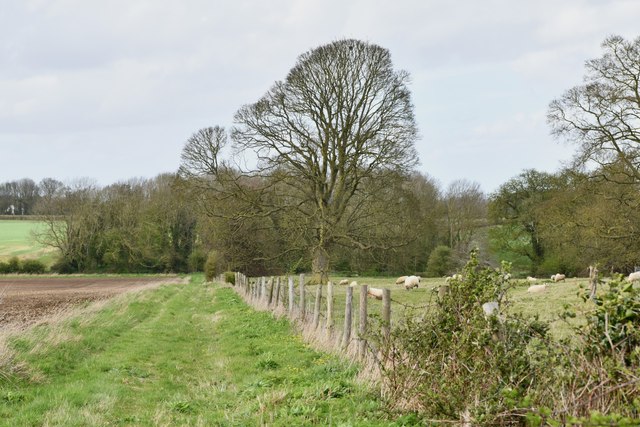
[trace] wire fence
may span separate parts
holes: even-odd
[[[391,301],[392,290],[372,288],[365,284],[354,284],[346,286],[336,286],[332,281],[324,285],[305,285],[304,273],[298,276],[250,278],[241,273],[235,273],[235,289],[245,301],[256,308],[271,311],[275,314],[285,316],[297,323],[305,336],[323,344],[347,353],[356,355],[361,361],[371,356],[372,346],[366,341],[372,327],[381,327],[379,331],[383,339],[388,339],[392,320]]]

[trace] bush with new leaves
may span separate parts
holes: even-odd
[[[472,420],[474,425],[518,423],[528,402],[519,402],[528,394],[536,379],[544,373],[544,362],[548,325],[535,319],[527,320],[519,316],[506,315],[506,292],[511,285],[509,267],[506,263],[497,269],[479,266],[477,254],[474,250],[460,277],[450,281],[448,292],[428,307],[409,312],[392,332],[389,342],[382,336],[377,337],[382,359],[381,363],[385,385],[392,401],[402,408],[415,410],[428,418],[453,421],[458,420]],[[490,301],[498,302],[501,310],[493,315],[486,315],[481,305]]]
[[[207,259],[204,266],[206,281],[212,281],[218,273],[218,266],[220,261],[220,257],[218,251],[213,250],[208,253]]]

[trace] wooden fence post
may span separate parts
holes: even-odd
[[[326,329],[328,334],[331,334],[333,327],[333,284],[330,280],[327,285],[327,310]]]
[[[268,306],[271,306],[273,300],[274,284],[274,277],[272,276],[269,281],[268,284]]]
[[[278,276],[276,280],[275,289],[275,293],[274,297],[275,305],[276,309],[279,306],[280,302],[279,297],[280,299],[280,294],[281,278]]]
[[[350,342],[351,337],[352,317],[353,288],[349,285],[346,290],[345,312],[344,325],[342,347],[345,351],[346,350]]]
[[[391,317],[391,290],[384,288],[383,291],[383,297],[382,295],[383,303],[383,311],[382,315],[383,325],[382,327],[383,331],[383,338],[387,343],[390,337]]]
[[[316,330],[319,324],[320,315],[320,311],[322,295],[322,285],[321,283],[317,285],[316,293],[316,297],[314,306],[313,327]]]
[[[300,316],[303,321],[305,320],[306,312],[305,295],[304,274],[300,274],[299,279],[300,302]]]
[[[261,282],[260,293],[259,298],[261,301],[265,299],[266,293],[266,285],[267,287],[266,277],[262,276],[264,277],[261,277]]]
[[[362,284],[360,289],[359,310],[359,337],[358,355],[360,359],[364,359],[366,348],[367,341],[366,341],[365,337],[367,330],[367,301],[368,287],[366,284]]]
[[[294,304],[294,281],[293,277],[289,276],[288,279],[288,298],[289,296],[288,305],[288,309],[289,317],[291,318],[293,314]]]
[[[590,295],[590,299],[595,299],[597,293],[598,275],[598,270],[596,266],[589,266],[589,273]]]

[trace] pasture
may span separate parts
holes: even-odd
[[[565,310],[567,304],[579,313],[591,305],[581,300],[581,286],[587,287],[589,281],[585,278],[572,278],[560,283],[552,283],[548,280],[538,280],[537,283],[547,283],[548,287],[545,292],[536,294],[527,293],[527,288],[532,284],[524,280],[513,280],[511,288],[507,296],[506,310],[528,316],[538,316],[540,320],[549,322],[552,334],[557,337],[566,337],[570,332],[570,326],[559,317]],[[436,301],[438,287],[445,284],[445,278],[422,278],[420,287],[408,291],[401,285],[395,285],[395,277],[349,277],[348,280],[378,288],[387,288],[391,290],[392,307],[391,314],[392,323],[397,322],[408,313],[419,314],[428,310]],[[334,284],[334,323],[337,330],[343,329],[346,291],[347,286],[336,285],[345,277],[331,275],[330,279]],[[312,313],[317,289],[316,285],[306,285],[306,313]],[[367,308],[369,315],[382,316],[382,301],[368,298]],[[323,297],[320,323],[326,320],[326,286],[322,289]],[[353,299],[353,309],[356,314],[359,308],[359,289],[355,288]],[[295,298],[299,298],[298,282],[300,278],[296,276],[294,280],[295,284]],[[580,315],[571,322],[581,322]],[[286,285],[286,278],[282,281]],[[353,322],[358,323],[354,317]]]
[[[52,249],[44,247],[35,241],[33,233],[41,229],[44,225],[41,221],[21,220],[0,220],[0,261],[5,261],[14,256],[23,259],[37,259],[41,261],[46,265],[50,265],[53,261],[54,253]]]

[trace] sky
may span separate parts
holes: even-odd
[[[526,169],[554,172],[571,159],[575,147],[554,139],[545,120],[548,103],[582,82],[585,61],[602,55],[600,43],[614,33],[630,40],[640,36],[640,0],[236,0],[230,1],[208,0],[0,0],[0,183],[28,177],[37,181],[48,176],[66,182],[87,177],[102,185],[177,171],[184,143],[195,130],[209,126],[233,127],[233,115],[241,106],[256,102],[277,81],[283,81],[299,56],[309,50],[342,38],[355,38],[382,46],[391,52],[394,68],[410,72],[410,85],[420,137],[416,144],[420,159],[418,170],[438,181],[443,189],[459,178],[478,183],[487,194]]]

